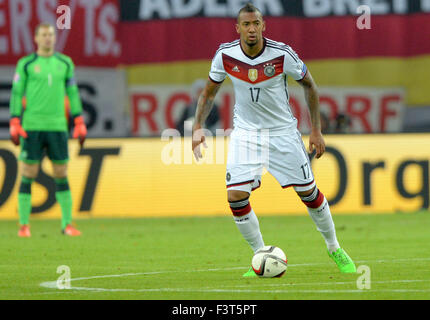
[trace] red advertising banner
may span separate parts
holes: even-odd
[[[0,0],[0,64],[14,65],[19,58],[35,50],[33,39],[35,26],[41,22],[48,22],[58,26],[57,50],[71,56],[77,65],[110,67],[120,64],[136,64],[211,59],[220,43],[235,40],[237,36],[234,26],[235,19],[230,12],[236,12],[239,1],[233,1],[227,6],[221,1],[191,1],[87,0]],[[406,57],[429,54],[430,14],[429,0],[421,1],[418,7],[413,0],[403,6],[386,4],[385,11],[373,3],[368,29],[358,29],[357,24],[358,14],[352,5],[330,7],[331,1],[298,1],[265,0],[262,6],[267,26],[266,37],[289,44],[305,60],[314,59],[375,57]],[[201,7],[204,14],[190,14],[196,10]],[[159,16],[164,19],[153,19]],[[191,4],[199,4],[196,8]]]
[[[356,25],[357,17],[351,16],[310,19],[293,17],[266,17],[266,31],[263,35],[268,38],[288,44],[305,60],[335,58],[390,57],[407,57],[426,54],[430,54],[430,42],[428,38],[430,34],[430,14],[415,14],[411,15],[388,15],[372,16],[371,29],[359,30]],[[134,49],[124,51],[122,61],[126,64],[152,63],[206,59],[211,59],[222,42],[230,42],[238,38],[235,28],[236,19],[232,18],[214,18],[198,17],[189,19],[156,20],[131,22],[123,23],[121,28],[122,32],[121,37],[124,47]]]
[[[0,0],[0,64],[7,65],[14,65],[20,57],[30,54],[36,49],[33,40],[35,27],[42,22],[48,22],[57,27],[57,45],[56,50],[72,57],[76,65],[84,66],[98,66],[103,67],[114,66],[118,64],[122,51],[118,33],[120,16],[118,0]]]

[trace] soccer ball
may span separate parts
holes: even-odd
[[[285,254],[282,249],[275,246],[264,246],[255,253],[252,260],[252,267],[255,273],[260,277],[265,277],[269,278],[276,277],[280,277],[284,274],[287,269],[287,259]]]

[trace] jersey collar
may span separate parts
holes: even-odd
[[[256,59],[257,58],[262,55],[265,50],[266,46],[266,38],[263,37],[263,48],[261,50],[256,56],[252,57],[245,53],[245,52],[242,47],[241,42],[241,40],[239,40],[240,47],[243,54],[248,58],[252,60]]]

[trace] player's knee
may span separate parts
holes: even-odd
[[[298,196],[302,198],[302,197],[306,197],[311,195],[317,188],[315,185],[312,189],[304,191],[297,191],[295,192],[299,195]]]
[[[297,192],[302,201],[307,207],[312,208],[319,208],[323,203],[325,198],[321,191],[315,186],[313,189],[306,191]]]
[[[247,214],[252,210],[249,202],[249,198],[250,194],[247,192],[234,190],[230,190],[228,193],[228,199],[229,205],[233,215],[236,217],[239,217]]]
[[[230,202],[239,201],[244,199],[249,198],[250,194],[248,192],[237,190],[228,190],[227,194],[228,198],[228,202]]]
[[[54,178],[66,178],[67,176],[67,165],[65,164],[60,164],[62,165],[56,164],[54,164],[53,167]]]
[[[26,177],[31,179],[35,179],[37,177],[39,170],[39,164],[31,164],[23,163],[22,168],[22,175]]]

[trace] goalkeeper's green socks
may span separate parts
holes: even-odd
[[[62,218],[61,226],[63,230],[68,224],[71,224],[72,218],[72,197],[67,178],[62,178],[60,179],[55,179],[56,188],[56,192],[55,194],[56,198],[61,208]],[[19,221],[21,225],[28,225],[30,217],[32,205],[31,204],[31,186],[34,180],[23,176],[21,180],[21,183],[18,196],[18,205]]]
[[[67,178],[56,178],[55,181],[56,187],[56,191],[55,195],[58,202],[61,208],[62,217],[61,227],[63,231],[67,225],[71,224],[72,220],[72,197]]]
[[[31,186],[34,179],[25,177],[26,176],[22,176],[21,183],[18,195],[18,203],[19,223],[22,225],[28,225],[30,217],[32,205],[31,204]]]

